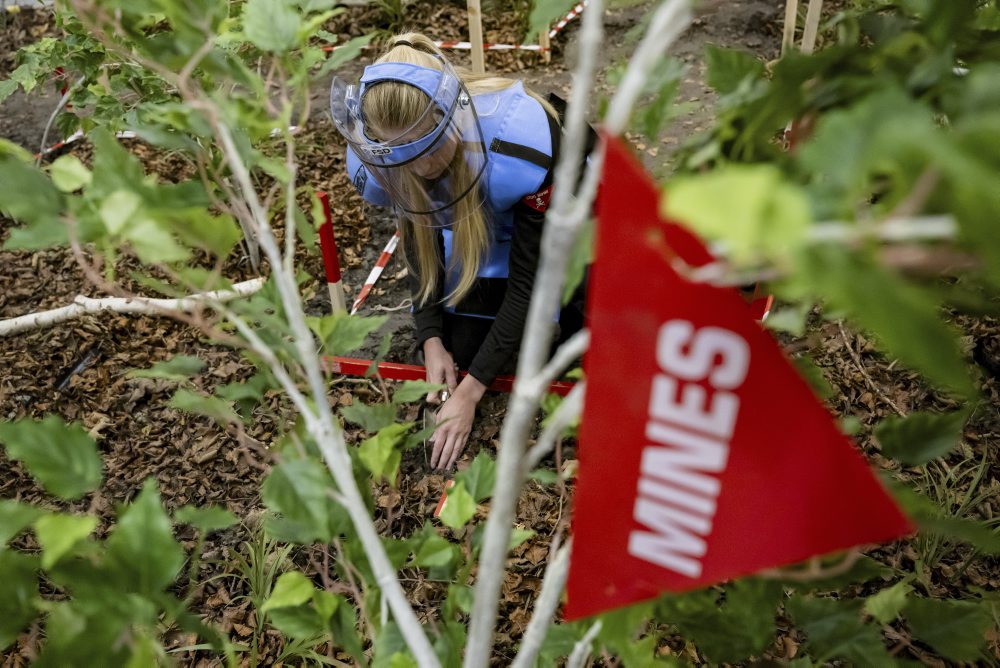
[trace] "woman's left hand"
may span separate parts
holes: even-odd
[[[454,392],[443,404],[437,415],[436,420],[439,425],[432,436],[433,448],[430,464],[434,468],[452,469],[466,445],[474,421],[476,405],[487,387],[470,375],[463,379]]]

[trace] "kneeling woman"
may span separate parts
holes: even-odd
[[[478,403],[488,386],[510,361],[520,344],[539,256],[544,219],[561,130],[554,107],[515,80],[469,73],[451,66],[429,38],[416,33],[395,37],[384,55],[367,68],[357,84],[335,77],[331,91],[331,110],[336,127],[348,142],[347,166],[355,187],[369,203],[395,208],[411,278],[418,345],[422,348],[429,383],[446,384],[450,395],[438,414],[431,465],[451,469],[466,445]],[[581,298],[576,298],[560,315],[561,340],[583,327]],[[468,369],[468,375],[458,384],[456,368]]]

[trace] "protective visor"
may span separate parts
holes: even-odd
[[[390,62],[367,66],[358,85],[349,84],[339,77],[334,78],[331,89],[331,112],[335,125],[369,172],[386,192],[397,207],[409,215],[426,218],[414,222],[433,225],[449,225],[455,218],[454,206],[464,199],[466,205],[481,206],[483,195],[477,185],[486,167],[487,152],[471,97],[450,65],[441,59],[441,70],[406,63]],[[399,82],[419,89],[427,97],[426,106],[408,127],[375,127],[367,123],[362,110],[366,94],[385,82]],[[384,116],[392,118],[392,110]]]

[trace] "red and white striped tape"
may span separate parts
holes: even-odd
[[[512,45],[504,44],[495,44],[483,43],[483,49],[493,51],[509,51],[514,50],[537,51],[545,51],[550,50],[539,45],[526,45],[516,44]],[[434,41],[435,45],[439,48],[444,49],[467,50],[472,48],[471,42],[467,41]]]
[[[36,160],[69,145],[73,144],[82,139],[86,136],[83,132],[78,130],[62,141],[52,145],[33,156]],[[132,131],[121,131],[115,133],[116,138],[123,139],[132,139],[137,137],[136,133]]]
[[[570,22],[581,15],[583,11],[589,3],[589,0],[582,0],[562,19],[553,26],[549,33],[550,39],[556,36]]]
[[[320,227],[319,233],[321,250],[324,264],[331,304],[331,313],[341,313],[346,311],[346,301],[341,280],[341,269],[331,216],[328,193],[318,191],[316,194],[321,203],[324,215],[324,221]]]
[[[589,3],[589,0],[582,0],[564,17],[557,22],[549,32],[549,39],[553,38],[567,26],[571,21],[580,16]],[[550,49],[537,44],[499,44],[483,43],[483,49],[491,51],[506,51],[519,50],[541,52],[549,51]],[[468,50],[473,49],[470,41],[435,41],[434,44],[441,49]],[[347,45],[324,46],[324,51],[334,51]],[[365,48],[375,48],[373,44]]]
[[[400,237],[398,229],[389,240],[370,273],[357,297],[352,305],[350,314],[354,315],[369,295],[373,287],[380,277],[392,256],[398,244]]]

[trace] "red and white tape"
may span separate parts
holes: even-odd
[[[321,250],[324,263],[327,282],[331,303],[331,313],[341,313],[346,311],[346,301],[341,280],[341,270],[330,210],[329,197],[326,192],[317,192],[317,197],[321,203],[324,215],[324,221],[320,227],[319,234]]]
[[[589,3],[589,0],[582,0],[564,17],[558,21],[548,33],[550,39],[554,37],[566,27],[571,21],[580,16]],[[537,44],[499,44],[483,43],[483,49],[490,51],[507,51],[518,50],[540,52],[545,52],[551,49]],[[434,44],[441,49],[468,50],[472,49],[472,42],[454,40],[452,41],[435,41]],[[324,51],[334,51],[346,45],[324,47]],[[374,48],[373,44],[367,48]]]
[[[549,32],[550,39],[556,36],[570,22],[581,15],[584,10],[589,3],[589,0],[583,0],[575,6],[565,17],[555,24]]]
[[[495,44],[483,43],[483,49],[493,51],[509,51],[514,50],[537,51],[547,51],[548,49],[538,45],[526,45],[516,44],[512,45],[504,44]],[[435,45],[439,48],[444,49],[467,50],[472,48],[471,42],[465,41],[435,41]]]
[[[369,295],[373,287],[380,277],[392,256],[398,244],[400,237],[398,229],[389,240],[386,245],[366,280],[366,281],[351,307],[350,315],[354,315]]]

